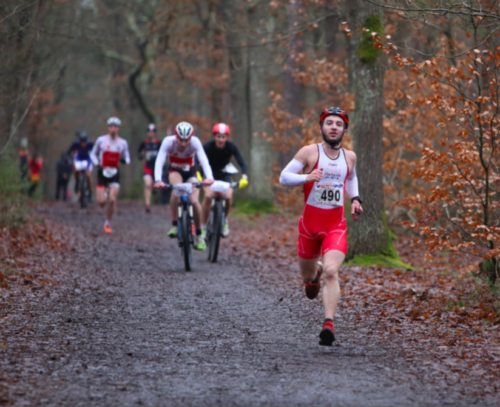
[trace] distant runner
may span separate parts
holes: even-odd
[[[150,211],[151,198],[154,174],[154,169],[157,155],[160,148],[161,142],[156,136],[157,129],[155,123],[148,124],[147,133],[147,139],[140,144],[137,152],[139,160],[145,159],[143,171],[145,204],[145,209],[148,214]]]
[[[107,122],[109,133],[99,137],[96,141],[91,153],[91,158],[95,166],[98,166],[96,195],[97,201],[102,208],[106,205],[106,191],[108,191],[108,198],[107,217],[104,224],[104,230],[107,234],[112,232],[110,223],[116,206],[116,202],[120,187],[120,180],[119,165],[120,161],[130,165],[130,157],[127,141],[117,135],[121,125],[121,120],[116,117],[110,117]]]
[[[303,186],[305,201],[304,209],[298,225],[299,230],[298,247],[299,264],[305,287],[306,296],[311,299],[315,299],[320,290],[320,279],[323,274],[325,286],[323,292],[323,300],[325,312],[325,319],[320,335],[319,345],[331,346],[335,339],[333,320],[340,297],[339,270],[347,252],[347,226],[344,210],[344,198],[346,191],[351,199],[351,213],[355,220],[363,213],[362,202],[358,192],[358,182],[356,174],[356,156],[354,152],[346,150],[339,145],[347,131],[349,121],[347,113],[341,108],[331,107],[320,113],[319,122],[323,139],[322,143],[310,145],[301,148],[294,158],[281,173],[280,182],[283,186]],[[318,261],[321,255],[324,263]]]

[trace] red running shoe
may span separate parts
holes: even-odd
[[[315,279],[310,283],[305,283],[305,292],[306,296],[310,299],[312,299],[316,298],[320,290],[320,279],[323,269],[322,263],[318,261],[317,275]]]
[[[319,336],[320,340],[319,341],[319,345],[326,346],[332,346],[332,344],[335,340],[334,331],[334,326],[332,321],[325,321]]]
[[[104,227],[104,229],[105,233],[109,234],[112,233],[112,229],[109,224],[105,224]]]

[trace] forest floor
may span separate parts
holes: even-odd
[[[321,298],[310,301],[304,296],[295,256],[296,218],[277,215],[232,218],[230,238],[223,240],[218,264],[208,263],[206,253],[195,252],[193,272],[186,273],[176,241],[165,238],[170,221],[165,207],[155,207],[148,216],[139,203],[119,203],[119,211],[113,222],[114,234],[106,235],[102,232],[103,212],[94,204],[82,211],[74,204],[44,203],[33,209],[31,221],[19,230],[0,230],[0,405],[103,406],[117,405],[184,406],[283,406],[498,405],[500,366],[499,302],[470,277],[461,277],[451,269],[423,263],[424,251],[409,238],[400,238],[396,246],[404,261],[416,267],[414,271],[353,267],[341,268],[342,297],[335,322],[337,340],[331,348],[317,345],[323,316]]]

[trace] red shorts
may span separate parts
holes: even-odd
[[[337,250],[347,254],[347,223],[344,214],[344,207],[328,209],[317,208],[306,204],[298,225],[299,233],[297,249],[299,257],[305,259],[313,259],[319,257],[327,252],[331,250]]]

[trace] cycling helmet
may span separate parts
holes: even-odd
[[[80,142],[83,141],[87,141],[88,139],[88,135],[85,131],[81,130],[80,130],[76,132],[76,134]]]
[[[176,125],[175,130],[175,135],[179,138],[183,140],[188,140],[192,137],[194,133],[194,129],[192,125],[190,123],[186,122],[181,122]]]
[[[107,125],[109,126],[113,125],[117,126],[121,126],[121,120],[119,118],[115,117],[110,117],[107,121]]]
[[[230,128],[227,124],[221,123],[217,123],[219,124],[214,125],[212,131],[213,134],[222,134],[229,135],[230,133]]]
[[[156,125],[154,123],[150,123],[147,128],[148,133],[149,132],[151,131],[156,132],[157,130]]]
[[[339,116],[343,120],[345,124],[345,128],[347,129],[349,124],[349,120],[347,112],[342,109],[338,107],[331,107],[322,111],[319,118],[319,123],[321,128],[326,117],[332,115]]]

